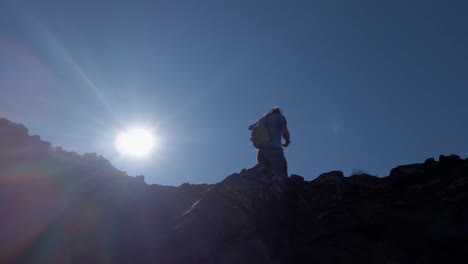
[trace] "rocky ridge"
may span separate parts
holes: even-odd
[[[107,160],[95,154],[80,155],[57,148],[35,136],[30,136],[24,126],[0,118],[0,257],[0,263],[351,263],[468,263],[468,159],[464,160],[455,155],[427,159],[424,163],[400,166],[393,169],[389,176],[380,178],[363,173],[346,177],[339,171],[326,172],[310,182],[300,176],[281,177],[259,166],[233,174],[216,184],[183,184],[177,187],[145,184],[143,176],[131,177],[113,167]]]

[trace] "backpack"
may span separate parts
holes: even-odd
[[[261,118],[253,129],[251,133],[251,136],[250,141],[252,141],[253,146],[258,149],[262,148],[266,144],[270,143],[271,139],[268,131],[265,125],[265,118]]]

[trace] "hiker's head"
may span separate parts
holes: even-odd
[[[273,114],[282,114],[282,109],[278,106],[276,106],[272,108],[266,113],[265,117],[266,116]]]

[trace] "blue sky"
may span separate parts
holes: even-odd
[[[468,143],[468,1],[155,1],[68,1],[48,0],[38,1],[0,0],[0,116],[25,124],[31,132],[56,145],[80,153],[97,152],[130,175],[145,175],[147,182],[172,185],[221,181],[227,175],[255,165],[256,152],[250,144],[247,127],[272,106],[281,106],[288,121],[292,143],[285,153],[289,164],[289,172],[311,179],[326,171],[342,170],[348,175],[357,168],[383,177],[396,165],[421,162],[428,157],[454,153],[468,157]],[[148,159],[121,158],[113,146],[117,132],[133,125],[147,126],[157,131],[162,140],[160,148]]]

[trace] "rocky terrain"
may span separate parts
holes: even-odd
[[[113,167],[106,159],[95,154],[80,155],[55,147],[36,136],[30,136],[24,126],[0,118],[0,263],[389,263],[468,263],[468,161],[454,155],[431,158],[420,164],[405,165],[394,168],[387,177],[380,178],[363,173],[346,177],[339,171],[327,172],[308,182],[302,176],[281,177],[264,168],[258,166],[232,174],[217,184],[194,185],[186,183],[176,187],[146,184],[143,176],[131,177]]]

